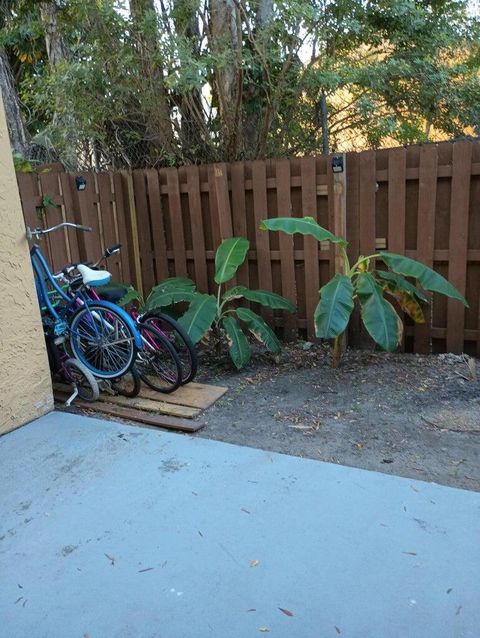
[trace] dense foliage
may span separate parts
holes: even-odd
[[[478,134],[480,105],[478,24],[468,14],[467,3],[459,0],[242,0],[131,0],[128,4],[113,0],[1,0],[0,84],[8,105],[9,124],[15,150],[27,153],[33,143],[52,159],[59,158],[69,166],[144,166],[252,158],[367,147]],[[19,132],[17,102],[27,131]]]

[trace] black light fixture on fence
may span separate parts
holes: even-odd
[[[77,191],[85,191],[87,182],[85,177],[81,176],[76,176],[75,178],[75,182]]]
[[[342,173],[344,170],[344,163],[343,156],[339,155],[332,157],[332,171],[335,173]]]

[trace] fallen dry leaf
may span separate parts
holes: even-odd
[[[268,633],[270,631],[269,628],[265,627],[261,627],[260,626],[259,631],[263,633]]]
[[[242,511],[248,514],[252,513],[251,512],[245,508],[243,507],[242,506],[241,511]]]
[[[111,561],[111,565],[114,566],[115,564],[115,557],[107,554],[105,552],[105,557],[106,555],[107,559]]]
[[[259,560],[253,559],[255,560],[250,561],[250,567],[255,567],[259,564]]]
[[[337,626],[335,626],[335,631],[336,629],[337,634],[341,634],[341,631],[339,627]]]
[[[256,610],[255,608],[251,608],[246,610],[247,613],[251,612],[255,612]]]
[[[401,553],[408,555],[415,556],[418,554],[415,552],[405,551]]]
[[[290,610],[283,608],[279,608],[281,607],[277,608],[284,614],[287,616],[292,617],[294,615]]]
[[[147,568],[143,568],[145,569],[138,570],[138,573],[141,573],[150,571],[154,569],[153,567],[149,567]]]

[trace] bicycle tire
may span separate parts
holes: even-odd
[[[140,393],[141,387],[141,378],[134,364],[127,372],[126,374],[121,377],[116,379],[112,379],[111,384],[112,389],[118,394],[130,398],[135,398]]]
[[[198,366],[198,361],[195,346],[183,326],[170,316],[154,309],[149,311],[139,319],[139,323],[143,323],[154,327],[166,336],[175,349],[179,357],[182,368],[182,377],[181,386],[193,381],[196,375]]]
[[[113,308],[107,307],[98,302],[85,304],[73,314],[69,321],[70,346],[73,353],[96,377],[103,379],[111,379],[123,376],[134,364],[137,352],[137,348],[135,343],[136,337],[132,329],[122,315]]]
[[[62,376],[65,381],[72,385],[76,386],[80,398],[85,401],[92,402],[96,401],[99,397],[99,390],[98,383],[94,376],[86,366],[82,362],[77,359],[72,357],[65,360],[62,364],[63,367],[67,373],[66,375],[62,370]],[[83,379],[83,383],[79,383],[78,376]]]
[[[174,348],[169,342],[161,333],[151,326],[140,323],[138,326],[144,345],[143,349],[138,352],[136,364],[135,364],[141,379],[150,388],[162,393],[170,393],[176,390],[180,386],[182,378],[182,369],[180,361]]]

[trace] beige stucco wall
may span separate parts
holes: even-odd
[[[30,264],[28,243],[25,237],[25,229],[6,125],[3,102],[0,97],[0,434],[19,426],[53,409],[52,391],[49,370],[32,272]]]

